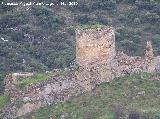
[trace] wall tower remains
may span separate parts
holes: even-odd
[[[83,67],[87,66],[94,63],[107,62],[111,61],[115,56],[115,34],[113,28],[107,27],[101,27],[103,28],[85,29],[80,29],[76,30],[76,60],[79,65]]]
[[[154,57],[152,45],[151,41],[147,41],[146,48],[146,52],[145,57],[151,59],[155,58]]]
[[[106,82],[113,79],[114,78],[113,73],[112,65],[115,65],[114,61],[116,53],[115,48],[115,33],[113,28],[109,27],[100,27],[102,28],[97,28],[81,29],[77,29],[76,32],[76,61],[79,65],[79,74],[77,75],[77,79],[81,82],[79,83],[84,89],[88,90],[92,90],[91,89],[96,86],[94,85],[102,82]]]
[[[79,83],[84,89],[89,90],[91,90],[96,85],[94,84],[99,84],[102,82],[107,82],[117,77],[135,73],[144,72],[155,72],[155,70],[159,60],[158,59],[160,58],[155,58],[153,52],[151,41],[147,41],[146,49],[145,58],[143,58],[139,56],[132,57],[120,52],[116,52],[115,49],[115,33],[112,27],[101,27],[101,28],[97,28],[81,29],[76,30],[76,61],[79,65],[79,72],[77,76],[77,79],[81,82]]]

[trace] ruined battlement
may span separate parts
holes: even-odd
[[[110,27],[101,27],[103,28],[89,29],[77,29],[76,32],[76,59],[77,63],[81,66],[86,66],[91,63],[93,63],[99,61],[108,61],[108,59],[113,59],[115,55],[115,36],[114,29]],[[99,60],[100,59],[102,60]]]

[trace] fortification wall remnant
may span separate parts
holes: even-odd
[[[116,52],[115,47],[115,33],[113,28],[109,27],[101,27],[103,28],[87,29],[80,29],[76,30],[76,47],[77,45],[76,52],[76,61],[79,65],[79,73],[77,74],[77,78],[84,89],[88,90],[92,90],[95,86],[95,85],[100,83],[103,82],[107,82],[115,78],[116,77],[118,77],[135,73],[144,72],[153,72],[158,71],[159,61],[156,56],[155,58],[154,56],[151,41],[147,41],[146,48],[146,52],[144,58],[139,56],[132,57],[127,55],[122,52]]]

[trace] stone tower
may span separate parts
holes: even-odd
[[[153,59],[154,56],[153,51],[152,45],[151,41],[147,41],[146,50],[145,58],[148,59]]]
[[[94,88],[96,84],[98,84],[102,82],[108,82],[108,81],[113,79],[114,78],[113,69],[112,67],[116,67],[114,62],[115,54],[116,56],[115,47],[115,34],[113,29],[108,27],[103,27],[101,28],[97,28],[91,29],[93,28],[87,29],[80,29],[76,30],[76,61],[79,65],[79,73],[77,74],[77,78],[79,82],[79,84],[84,88],[82,89],[88,90],[88,91],[93,89]]]
[[[103,62],[108,62],[112,60],[115,56],[115,34],[113,29],[108,27],[101,27],[103,28],[85,29],[80,29],[76,30],[76,61],[79,65],[83,67],[83,66],[87,66],[90,64],[98,63]]]
[[[147,72],[151,72],[150,73],[155,71],[156,63],[157,62],[155,58],[154,57],[152,45],[151,41],[147,41],[146,48],[145,60],[145,64],[147,68]]]

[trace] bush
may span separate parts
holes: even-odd
[[[76,20],[78,20],[76,21],[82,24],[87,24],[89,22],[89,18],[88,15],[84,14],[80,15],[77,15],[75,19]]]
[[[2,95],[4,90],[4,79],[6,75],[6,73],[2,73],[0,70],[0,95]]]
[[[83,12],[92,12],[93,10],[91,8],[90,2],[86,1],[88,2],[84,1],[80,1],[79,4],[81,5],[75,6],[69,6],[69,8],[70,10],[78,12],[78,11]]]
[[[59,16],[55,14],[50,10],[45,7],[33,7],[32,9],[32,13],[36,16],[38,20],[37,21],[37,25],[39,25],[43,27],[41,28],[50,29],[54,29],[52,28],[56,29],[58,27],[59,27],[64,24],[64,18]]]
[[[150,0],[144,0],[140,1],[142,0],[138,1],[138,0],[135,2],[139,9],[153,10],[156,5],[155,3],[150,2]]]
[[[154,13],[152,13],[148,12],[142,16],[142,19],[143,21],[148,23],[148,22],[152,24],[158,22],[160,20],[160,16],[158,14]]]
[[[141,113],[136,111],[131,111],[129,114],[128,119],[141,119]]]
[[[160,113],[156,113],[158,114],[155,114],[155,119],[160,119]]]
[[[135,0],[124,0],[125,3],[127,3],[133,4],[137,1]]]
[[[104,0],[95,0],[93,1],[91,7],[92,5],[92,9],[96,10],[95,9],[107,10],[111,10],[116,9],[116,2],[113,0],[106,0],[108,1]]]
[[[0,109],[2,109],[9,101],[10,100],[8,95],[0,95]]]
[[[134,21],[135,25],[139,25],[141,22],[142,21],[138,18],[135,18]]]
[[[24,13],[20,12],[21,13],[11,14],[6,14],[2,17],[0,19],[0,26],[3,28],[14,27],[18,25],[26,23],[28,20],[28,19]]]

